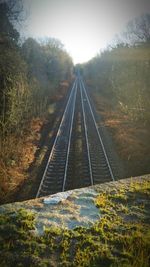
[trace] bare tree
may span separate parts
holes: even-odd
[[[135,20],[130,21],[127,25],[127,29],[123,34],[124,38],[125,36],[126,41],[132,44],[138,43],[141,42],[145,42],[150,43],[150,14],[146,14],[142,16],[134,19]]]
[[[19,36],[19,34],[17,30],[16,29],[16,25],[20,23],[24,18],[23,17],[23,9],[22,0],[11,0],[5,1],[0,0],[0,44],[5,43],[6,46],[6,42],[13,41],[18,42]]]

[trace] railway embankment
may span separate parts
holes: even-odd
[[[118,181],[95,185],[90,187],[72,190],[53,195],[22,202],[17,202],[0,206],[0,224],[1,248],[0,261],[3,266],[87,266],[135,266],[139,267],[144,266],[149,266],[150,244],[150,175],[124,179]]]

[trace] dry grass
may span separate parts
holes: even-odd
[[[141,123],[137,122],[133,122],[128,116],[123,114],[117,109],[110,104],[109,100],[100,95],[93,94],[94,101],[95,101],[98,113],[103,116],[105,126],[107,127],[112,134],[115,145],[119,155],[124,162],[127,169],[127,174],[130,176],[145,174],[150,172],[150,166],[149,162],[150,154],[150,127],[145,126]]]
[[[1,196],[0,201],[3,202],[8,201],[8,199],[12,200],[13,196],[24,181],[24,180],[28,178],[27,171],[31,163],[34,161],[35,157],[35,153],[38,148],[38,142],[40,138],[40,130],[44,122],[44,120],[38,118],[32,120],[28,128],[28,131],[24,135],[19,138],[15,137],[16,136],[11,136],[9,142],[12,146],[7,147],[7,159],[6,156],[6,152],[5,155],[1,155],[0,166],[0,188]]]
[[[48,149],[50,139],[54,133],[54,130],[50,127],[56,126],[59,120],[59,115],[58,117],[56,113],[62,109],[56,105],[60,101],[64,101],[64,97],[67,93],[69,84],[65,81],[59,85],[59,88],[54,88],[56,89],[52,94],[49,99],[49,104],[47,112],[43,114],[41,118],[35,117],[37,118],[32,119],[28,125],[26,125],[26,128],[20,136],[15,136],[15,128],[14,130],[14,134],[11,134],[5,141],[5,145],[1,143],[1,138],[0,141],[0,202],[2,203],[11,202],[16,200],[16,194],[18,197],[18,191],[22,193],[22,186],[26,193],[26,197],[31,197],[28,192],[29,188],[26,188],[24,182],[29,182],[29,187],[35,187],[35,182],[37,182],[38,168],[41,164],[46,153]],[[48,144],[45,145],[45,139],[47,140]],[[35,168],[31,171],[32,164]],[[1,145],[3,145],[3,149],[1,149]]]

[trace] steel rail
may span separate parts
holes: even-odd
[[[71,122],[70,130],[69,135],[69,139],[67,152],[66,161],[65,170],[63,182],[62,191],[65,191],[66,180],[67,176],[68,162],[70,149],[71,139],[72,134],[73,124],[75,109],[76,98],[77,90],[77,84],[76,82],[74,97],[73,108]]]
[[[81,86],[81,82],[79,79],[79,85],[80,89],[81,99],[82,109],[83,117],[85,132],[85,136],[87,149],[88,157],[89,168],[90,174],[91,185],[92,185],[94,184],[93,179],[92,167],[91,160],[89,145],[87,130],[87,128],[85,116],[85,112],[83,100],[83,95]]]
[[[101,144],[102,148],[107,164],[112,180],[115,181],[114,175],[109,161],[104,145],[101,137],[99,131],[95,118],[91,105],[90,101],[85,88],[84,84],[82,79],[80,78],[81,83],[85,94],[86,98],[87,99],[90,110],[94,123],[99,139],[99,140]]]
[[[77,77],[76,80],[75,80],[72,88],[71,91],[66,107],[61,120],[57,133],[56,138],[55,136],[54,144],[53,144],[51,152],[49,158],[47,162],[46,167],[41,180],[36,196],[36,198],[38,198],[43,184],[48,168],[48,167],[53,155],[53,153],[55,149],[56,144],[60,134],[61,128],[65,118],[66,114],[68,110],[69,105],[71,101],[75,86],[76,88],[77,86]]]

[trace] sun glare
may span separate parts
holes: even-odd
[[[145,3],[142,8],[141,2],[137,0],[125,0],[127,1],[115,0],[111,1],[107,0],[104,1],[100,0],[60,0],[62,1],[54,0],[46,0],[42,1],[38,0],[26,0],[24,3],[29,12],[28,24],[26,32],[26,35],[34,38],[47,37],[53,37],[61,40],[65,47],[72,57],[75,64],[78,63],[82,63],[87,61],[96,55],[99,51],[107,46],[113,38],[115,34],[120,32],[125,26],[128,21],[148,9],[148,0],[143,0]]]

